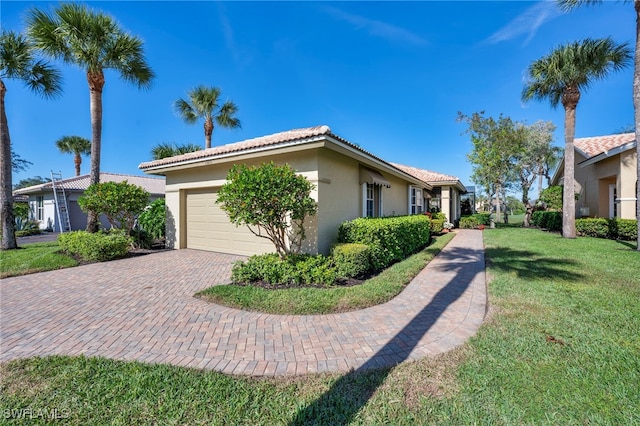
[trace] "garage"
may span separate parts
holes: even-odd
[[[227,214],[215,202],[217,197],[216,188],[206,188],[208,189],[190,190],[186,193],[186,248],[244,255],[249,255],[275,252],[275,248],[269,240],[255,236],[246,226],[237,227],[229,221]]]

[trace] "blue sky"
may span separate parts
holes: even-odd
[[[218,145],[296,128],[327,124],[333,132],[385,159],[457,176],[467,185],[472,169],[465,156],[472,148],[463,124],[455,122],[458,110],[468,114],[482,110],[495,117],[502,113],[520,121],[551,120],[557,127],[555,144],[563,146],[563,110],[541,102],[520,102],[526,66],[560,44],[588,37],[612,37],[618,42],[634,43],[635,22],[632,3],[612,2],[563,14],[553,2],[500,1],[496,2],[212,2],[87,2],[91,7],[112,14],[124,28],[144,39],[147,59],[157,76],[151,89],[144,92],[120,80],[116,72],[106,71],[101,170],[139,175],[138,164],[150,159],[150,148],[161,142],[204,144],[202,124],[187,125],[174,113],[173,102],[199,83],[221,87],[224,99],[231,99],[239,106],[240,130],[215,129],[212,144]],[[58,152],[53,143],[66,134],[90,138],[89,95],[84,71],[58,63],[64,75],[64,93],[58,100],[44,100],[14,81],[7,82],[6,108],[14,151],[34,164],[26,171],[14,175],[14,183],[33,175],[49,176],[51,169],[69,177],[74,174],[73,157]],[[576,137],[610,134],[633,124],[632,68],[593,84],[583,95],[577,110]],[[22,31],[26,12],[31,7],[47,8],[57,3],[2,0],[0,6],[2,28]],[[82,173],[89,173],[89,158],[83,158]]]

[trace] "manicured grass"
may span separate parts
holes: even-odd
[[[387,302],[397,295],[453,237],[454,233],[448,233],[434,238],[432,242],[427,248],[403,261],[395,264],[378,275],[357,286],[324,288],[295,288],[272,290],[251,286],[221,285],[211,287],[200,292],[196,296],[211,302],[240,309],[277,314],[323,314],[350,311],[364,308]]]
[[[60,249],[57,242],[40,243],[26,244],[15,250],[6,250],[0,251],[0,277],[2,278],[64,268],[76,266],[77,262],[71,257],[58,253]]]
[[[344,374],[327,374],[290,378],[245,378],[176,367],[80,357],[49,357],[15,361],[0,366],[0,414],[56,411],[66,416],[64,424],[145,424],[360,425],[473,424],[520,425],[595,424],[640,425],[640,254],[627,245],[608,240],[584,238],[565,240],[557,235],[530,229],[507,228],[484,231],[488,266],[490,313],[480,332],[464,346],[440,356],[402,364],[394,368]],[[38,418],[23,424],[46,423]],[[12,421],[6,417],[0,417],[0,423]]]

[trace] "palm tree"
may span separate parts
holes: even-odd
[[[634,58],[633,98],[634,106],[634,117],[635,121],[634,126],[636,145],[637,170],[636,199],[637,239],[637,250],[640,251],[640,0],[633,0],[636,19],[636,34]],[[571,10],[576,7],[583,5],[594,5],[602,3],[602,0],[557,0],[561,7],[566,10]]]
[[[555,109],[561,102],[565,111],[565,129],[563,213],[563,237],[568,238],[576,238],[575,223],[574,146],[576,109],[582,92],[587,89],[591,82],[605,77],[612,72],[624,68],[631,60],[631,51],[626,44],[616,44],[611,38],[599,39],[588,39],[559,46],[545,56],[531,63],[527,70],[528,80],[522,94],[523,100],[548,100]]]
[[[239,109],[233,102],[228,100],[220,106],[219,101],[221,90],[215,87],[208,87],[200,85],[188,92],[188,100],[178,99],[175,103],[175,107],[179,115],[189,124],[195,124],[199,118],[204,118],[205,148],[211,148],[211,139],[214,128],[214,122],[224,128],[241,128],[240,120],[234,116]]]
[[[199,145],[193,144],[178,145],[174,143],[169,143],[163,142],[153,147],[151,152],[153,160],[157,160],[187,153],[192,152],[198,151],[202,149]]]
[[[91,143],[91,159],[90,184],[99,183],[102,125],[102,95],[105,82],[104,69],[112,69],[118,72],[123,80],[134,84],[141,88],[149,88],[155,75],[146,62],[141,38],[128,34],[111,16],[91,10],[83,5],[71,3],[60,3],[51,14],[37,8],[31,9],[27,17],[28,33],[33,39],[37,47],[50,57],[61,60],[65,63],[75,65],[86,71],[90,95],[90,107],[92,132]],[[97,232],[98,224],[96,212],[90,212],[88,216],[87,231]]]
[[[0,198],[2,222],[2,236],[1,249],[13,249],[17,248],[14,223],[12,187],[12,153],[8,122],[5,109],[5,97],[7,90],[5,79],[14,79],[23,81],[28,88],[49,98],[57,96],[61,91],[61,76],[59,72],[44,62],[36,59],[34,46],[24,36],[11,31],[1,31],[0,36],[0,171],[1,177]]]
[[[78,136],[64,136],[55,142],[56,145],[60,152],[74,154],[74,161],[76,176],[80,176],[81,164],[82,160],[81,155],[89,155],[91,152],[91,141],[85,138]]]

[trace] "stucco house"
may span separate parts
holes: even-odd
[[[61,227],[57,212],[52,182],[46,183],[18,189],[13,192],[14,197],[27,196],[29,205],[30,219],[38,221],[40,229],[60,232]],[[66,196],[71,230],[82,230],[86,228],[87,220],[87,214],[82,211],[78,204],[78,198],[83,195],[90,183],[90,174],[60,180],[55,184],[64,188]],[[100,172],[100,182],[121,182],[126,181],[130,184],[138,185],[149,192],[151,201],[164,197],[164,178],[129,175]],[[110,224],[103,216],[100,221],[104,227],[109,228]]]
[[[595,217],[636,219],[636,211],[637,159],[635,133],[619,134],[575,139],[575,169],[576,193],[580,195],[576,202],[576,217]],[[564,160],[563,158],[552,179],[552,185],[561,184],[564,176]]]
[[[337,236],[338,228],[342,222],[359,217],[372,217],[417,214],[426,211],[433,188],[432,184],[386,161],[333,133],[327,125],[287,131],[141,164],[139,168],[146,173],[164,175],[166,179],[167,231],[167,246],[175,248],[190,248],[245,255],[274,252],[271,241],[254,236],[246,227],[237,227],[230,222],[225,212],[215,202],[219,188],[225,183],[228,171],[234,163],[243,163],[250,166],[272,161],[276,164],[288,164],[316,186],[311,195],[318,204],[317,214],[306,222],[307,230],[304,251],[311,253],[328,253]]]

